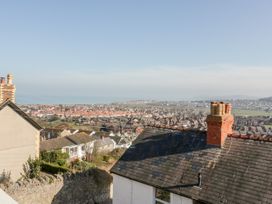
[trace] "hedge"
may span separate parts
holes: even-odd
[[[97,166],[94,164],[89,162],[78,160],[74,160],[76,161],[71,162],[70,168],[73,168],[74,170],[81,171],[85,171],[92,168],[94,168]]]
[[[50,163],[49,163],[42,161],[41,164],[41,170],[48,173],[55,174],[70,172],[70,169],[69,168],[60,166],[56,164]]]
[[[65,165],[68,158],[69,158],[69,154],[65,152],[61,152],[61,150],[56,150],[52,151],[45,151],[41,152],[40,157],[41,155],[41,160],[42,160],[48,163],[56,163],[61,166],[64,166]]]

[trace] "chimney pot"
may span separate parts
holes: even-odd
[[[225,104],[225,114],[231,114],[232,109],[232,105],[230,103],[226,103],[228,104]]]
[[[5,77],[0,77],[0,82],[1,84],[5,84]]]
[[[11,74],[8,74],[7,77],[7,83],[8,85],[12,85],[13,81],[12,83],[13,77]]]

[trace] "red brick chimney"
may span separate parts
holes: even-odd
[[[227,136],[233,132],[232,128],[234,120],[234,118],[231,112],[232,107],[230,103],[226,104],[222,102],[211,102],[211,111],[210,115],[208,115],[206,120],[208,129],[207,132],[207,144],[219,146],[221,147],[224,143],[225,140]]]

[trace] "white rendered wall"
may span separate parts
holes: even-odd
[[[192,200],[188,198],[184,197],[174,194],[171,193],[171,204],[193,204],[193,200]]]
[[[154,204],[155,202],[154,193],[155,189],[151,186],[146,185],[126,178],[113,174],[113,204]],[[193,200],[174,194],[171,193],[171,204],[193,204]]]
[[[132,189],[131,180],[129,180],[123,177],[118,176],[114,174],[113,177],[113,204],[131,204],[132,194]]]
[[[132,181],[132,204],[138,204],[140,203],[143,204],[145,203],[150,204],[148,203],[153,204],[154,200],[154,188],[150,186],[134,181]]]
[[[154,192],[153,187],[134,181],[117,175],[113,174],[113,204],[153,204],[153,198]]]

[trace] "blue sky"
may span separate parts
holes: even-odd
[[[171,1],[162,0],[112,1],[100,0],[94,1],[88,0],[68,1],[55,0],[39,1],[4,1],[0,1],[0,74],[13,73],[17,87],[18,103],[89,103],[102,101],[136,99],[161,99],[176,100],[234,96],[238,95],[256,97],[271,95],[272,61],[272,23],[271,1],[236,0],[222,1],[211,0]]]

